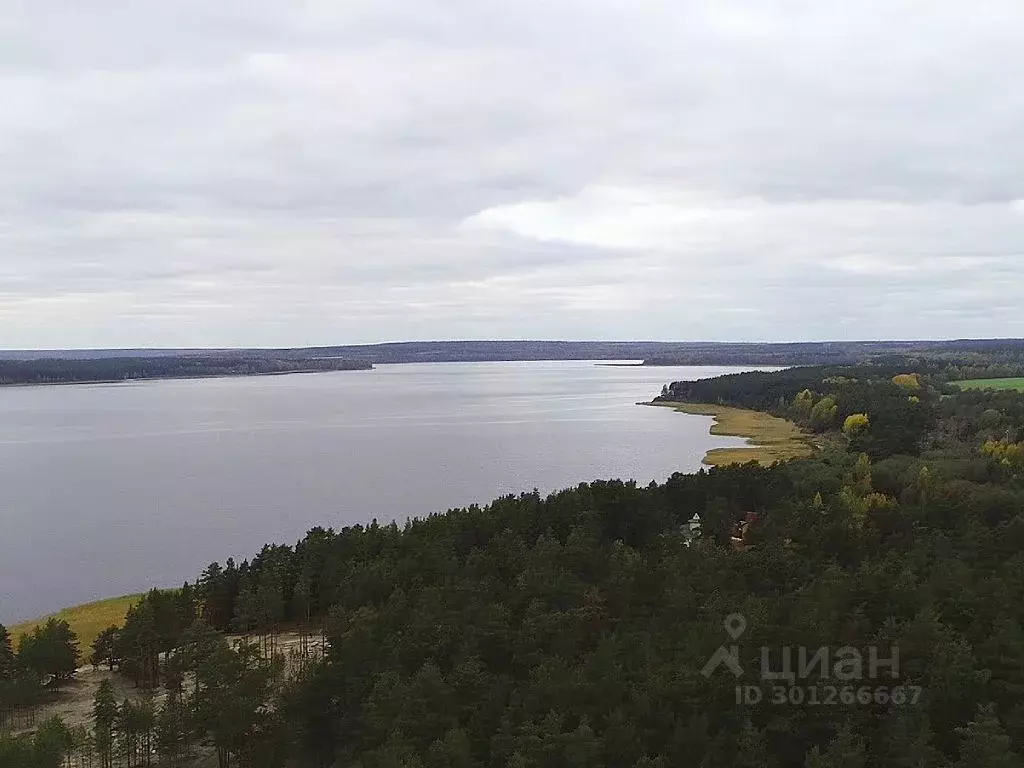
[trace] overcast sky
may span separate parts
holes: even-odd
[[[1024,336],[1024,5],[1018,0],[781,0],[694,2],[683,0],[89,0],[3,0],[0,35],[0,347],[294,345],[453,338],[760,340]]]

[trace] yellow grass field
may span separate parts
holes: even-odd
[[[79,637],[80,663],[87,661],[92,643],[101,631],[112,625],[122,625],[129,607],[138,603],[142,596],[138,594],[108,599],[65,609],[57,613],[10,627],[10,630],[15,647],[22,635],[29,633],[37,626],[44,624],[50,617],[67,621]]]
[[[749,447],[712,449],[705,456],[704,463],[710,465],[722,465],[755,461],[767,465],[774,462],[806,457],[814,452],[815,446],[810,437],[792,422],[761,412],[719,405],[670,402],[659,402],[650,404],[669,407],[679,412],[695,415],[714,416],[714,422],[709,432],[714,435],[747,438],[751,443]]]

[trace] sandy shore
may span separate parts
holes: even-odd
[[[809,456],[814,452],[815,446],[810,436],[793,423],[766,413],[714,404],[657,401],[641,404],[671,408],[678,412],[694,415],[711,416],[715,419],[709,434],[720,436],[742,437],[749,441],[749,446],[734,448],[716,448],[708,451],[703,460],[705,464],[713,466],[754,461],[767,465],[777,461]]]

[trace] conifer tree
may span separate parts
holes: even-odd
[[[854,734],[849,724],[845,723],[823,753],[817,746],[808,754],[805,764],[806,768],[864,768],[866,764],[865,746],[863,740]]]
[[[156,750],[160,756],[172,762],[188,752],[188,738],[190,730],[189,710],[182,697],[175,693],[171,693],[157,713],[155,722],[156,744]]]
[[[961,739],[959,760],[955,763],[955,768],[1022,768],[1024,763],[1018,755],[1011,750],[1009,738],[1003,729],[991,705],[979,707],[975,720],[956,730]]]
[[[109,679],[101,683],[94,698],[92,714],[94,744],[100,760],[100,768],[111,768],[112,764],[115,739],[115,726],[118,720],[118,708],[112,683]]]

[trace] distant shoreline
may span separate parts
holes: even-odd
[[[931,353],[976,352],[992,349],[1024,351],[1024,339],[881,340],[796,342],[630,341],[516,340],[463,340],[417,341],[275,348],[271,347],[182,347],[178,348],[0,349],[0,361],[50,360],[155,359],[172,357],[207,358],[244,357],[248,359],[305,360],[336,358],[379,364],[426,362],[455,362],[571,360],[642,361],[648,366],[693,365],[750,366],[848,365],[870,357]]]
[[[63,381],[34,381],[0,382],[0,390],[10,388],[98,385],[113,385],[160,381],[175,381],[267,377],[292,375],[365,371],[375,370],[372,364],[333,368],[306,368],[290,370],[242,372],[238,373],[226,372],[216,372],[205,374],[176,374],[141,376],[118,378],[79,379]]]
[[[713,404],[670,401],[639,402],[640,405],[670,408],[678,412],[691,415],[712,416],[714,420],[709,433],[716,436],[740,437],[748,440],[749,445],[735,448],[713,448],[708,451],[703,460],[704,465],[717,466],[754,461],[766,465],[779,461],[810,456],[817,449],[809,435],[803,432],[796,424],[763,412]]]

